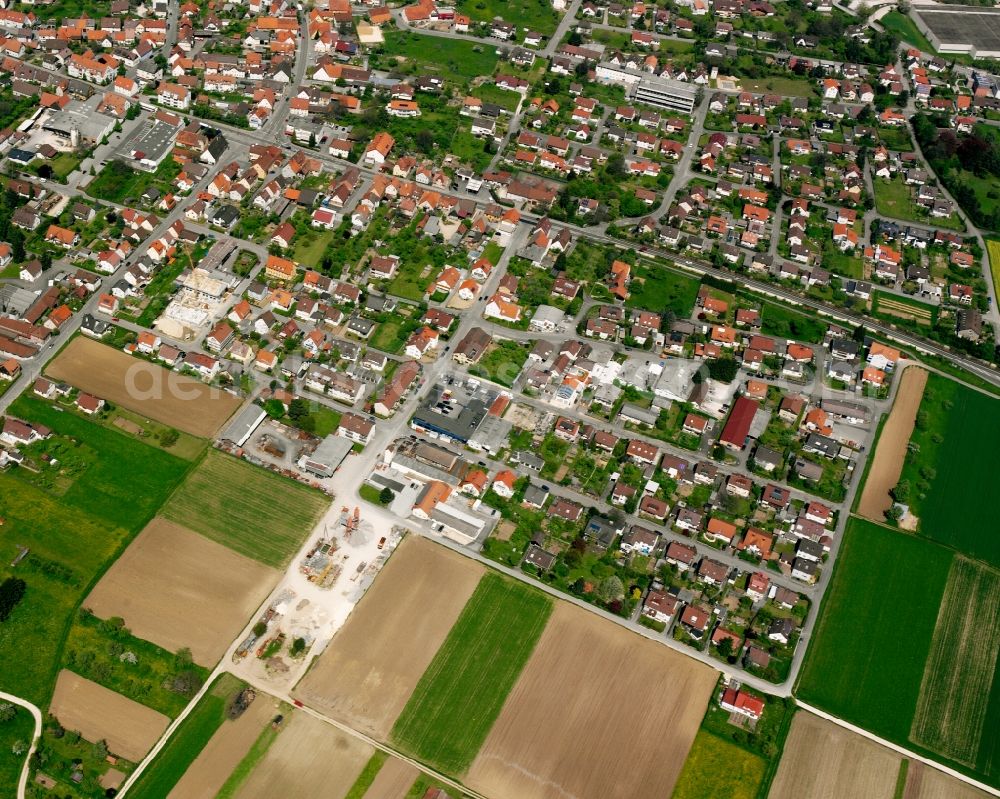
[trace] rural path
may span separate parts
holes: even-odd
[[[28,701],[14,695],[0,691],[0,700],[14,704],[29,711],[34,719],[34,733],[25,758],[25,762],[20,774],[17,791],[17,799],[25,799],[26,789],[30,771],[30,764],[42,731],[42,714],[38,707]]]
[[[864,729],[803,702],[797,701],[799,708],[838,725],[897,753],[909,759],[915,760],[976,788],[991,796],[1000,797],[1000,790],[979,782],[964,774],[882,738]]]

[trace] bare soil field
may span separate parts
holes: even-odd
[[[364,795],[363,799],[404,799],[420,774],[419,770],[407,762],[391,756],[384,764],[377,774],[375,779]]]
[[[697,732],[717,678],[716,671],[567,603],[557,603],[547,626],[467,776],[466,784],[495,799],[622,799],[639,796],[670,796]],[[623,664],[627,664],[629,680],[619,679]]]
[[[768,799],[842,799],[849,796],[859,799],[893,799],[901,760],[899,755],[857,734],[819,717],[801,710],[795,716]]]
[[[154,518],[105,574],[83,604],[101,618],[121,616],[134,634],[173,652],[188,646],[196,662],[207,667],[214,666],[276,583],[278,572],[205,537],[161,518]]]
[[[903,799],[986,799],[988,794],[968,784],[949,775],[916,761],[911,760],[908,767],[907,778]]]
[[[913,742],[974,768],[976,764],[984,731],[1000,643],[1000,573],[963,557],[955,557],[950,570],[921,684],[919,698],[910,733]]]
[[[205,438],[213,437],[242,403],[240,399],[228,393],[85,337],[77,337],[44,369],[47,375],[135,412],[193,435]]]
[[[164,715],[67,670],[62,670],[59,675],[49,712],[57,718],[65,729],[79,731],[83,738],[92,742],[105,740],[111,752],[133,762],[141,760],[169,725],[170,719]]]
[[[294,691],[295,697],[352,727],[384,740],[482,577],[484,569],[468,559],[419,536],[409,536],[403,540],[329,646]]]
[[[167,799],[213,799],[248,752],[261,733],[277,712],[279,704],[266,694],[260,694],[235,721],[226,720],[216,731],[169,794]]]
[[[343,797],[352,786],[374,751],[373,747],[303,712],[296,712],[287,719],[287,728],[282,730],[236,794],[236,799],[273,799],[277,797]]]
[[[889,492],[899,481],[907,446],[911,437],[917,413],[927,380],[927,371],[909,366],[903,373],[900,385],[891,412],[883,427],[858,506],[858,514],[873,521],[884,521],[884,513],[893,505]]]

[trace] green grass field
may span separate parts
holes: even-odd
[[[693,310],[700,284],[695,278],[673,271],[661,265],[651,265],[637,270],[637,277],[641,277],[641,283],[634,279],[630,287],[630,295],[626,302],[627,306],[659,313],[670,310],[678,317],[687,318]]]
[[[845,538],[797,686],[797,697],[894,741],[907,742],[924,671],[953,553],[931,542],[853,517],[846,528]]]
[[[994,239],[987,239],[986,242],[989,255],[990,267],[995,295],[1000,299],[1000,240]]]
[[[63,660],[65,667],[93,681],[173,718],[180,713],[208,677],[208,669],[195,664],[186,656],[179,656],[152,643],[133,636],[127,629],[108,620],[101,620],[88,613],[80,613],[72,627],[66,642]],[[136,656],[136,664],[122,660],[121,655],[129,651]]]
[[[226,710],[229,700],[244,687],[242,682],[228,674],[223,674],[216,681],[191,713],[182,723],[155,759],[133,786],[128,795],[134,799],[165,799],[216,731],[226,721]]]
[[[71,482],[59,483],[56,492],[29,483],[30,473],[14,471],[0,474],[0,513],[5,520],[0,537],[0,579],[14,574],[27,582],[25,598],[0,628],[0,662],[18,662],[18,668],[0,670],[0,688],[46,706],[62,659],[62,649],[78,606],[99,577],[177,485],[191,464],[135,439],[33,399],[21,397],[11,405],[11,415],[47,425],[60,435],[87,442]],[[23,546],[29,553],[15,568],[10,565]]]
[[[879,22],[886,31],[896,33],[904,41],[918,48],[923,52],[932,53],[936,52],[934,48],[909,17],[896,10],[894,10],[880,18]]]
[[[1000,572],[963,557],[954,557],[922,682],[918,704],[910,735],[913,742],[972,768],[982,761],[984,771],[997,771],[1000,767],[982,756],[992,754],[993,743],[982,744],[992,738],[1000,727],[1000,718],[987,718],[990,691],[995,679],[995,670],[1000,643]]]
[[[900,478],[910,486],[908,502],[919,519],[919,534],[952,547],[965,554],[1000,568],[1000,534],[990,504],[981,501],[997,484],[993,471],[983,468],[1000,445],[1000,427],[993,421],[1000,410],[1000,402],[932,372],[929,376],[911,441],[920,450],[907,456]]]
[[[497,64],[497,58],[493,47],[487,42],[480,44],[467,41],[430,36],[394,30],[385,30],[384,54],[391,56],[399,56],[405,59],[405,63],[415,65],[419,73],[434,73],[461,84],[481,75],[493,75]]]
[[[816,95],[815,82],[804,78],[799,78],[770,76],[759,80],[741,79],[740,83],[742,90],[758,93],[775,93],[789,97],[796,97],[811,98]]]
[[[558,24],[559,16],[548,0],[511,0],[507,3],[503,0],[460,0],[457,5],[457,12],[468,15],[473,22],[489,22],[498,17],[511,24],[547,35],[554,33]]]
[[[151,518],[190,467],[190,463],[129,436],[74,414],[58,410],[47,402],[23,395],[10,406],[11,415],[47,426],[58,434],[83,442],[97,453],[60,499],[63,503],[128,530],[137,530]]]
[[[905,184],[901,176],[888,181],[880,178],[874,180],[876,210],[881,215],[899,220],[931,223],[937,227],[961,230],[965,228],[954,213],[946,218],[930,218],[928,214],[916,203],[914,189]]]
[[[247,556],[274,567],[282,566],[310,533],[330,501],[321,493],[212,449],[162,509],[161,515]]]
[[[764,759],[739,746],[702,729],[697,734],[673,793],[673,799],[755,799],[765,775],[766,763]]]
[[[15,715],[9,721],[0,721],[0,785],[7,786],[11,793],[16,785],[26,757],[27,749],[32,739],[34,732],[34,723],[29,712],[22,708],[15,706]],[[15,755],[12,749],[18,741],[24,744],[24,754]],[[6,704],[0,700],[0,705]]]
[[[9,474],[0,474],[0,507],[5,520],[0,541],[0,580],[15,574],[28,585],[23,600],[0,626],[0,661],[19,665],[0,670],[0,689],[28,699],[41,707],[47,704],[59,666],[62,644],[78,604],[86,595],[91,584],[122,548],[129,537],[128,532],[77,510]],[[29,548],[29,553],[14,569],[10,567],[21,546]]]
[[[548,597],[520,583],[491,572],[484,576],[418,684],[391,732],[391,739],[404,750],[448,773],[461,775],[470,764],[482,745],[546,624],[553,605]]]
[[[826,323],[816,317],[766,301],[755,301],[760,305],[761,321],[761,329],[763,334],[813,343],[821,343],[824,337],[827,327]]]
[[[923,326],[929,326],[936,324],[939,311],[938,306],[933,306],[910,297],[875,289],[872,293],[872,315],[894,320],[901,319],[905,321],[910,321]]]

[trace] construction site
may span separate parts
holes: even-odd
[[[392,525],[374,507],[334,505],[328,511],[295,561],[296,567],[288,572],[233,653],[234,672],[252,680],[269,684],[276,688],[290,687],[304,674],[311,659],[319,654],[344,622],[406,532],[403,528]]]

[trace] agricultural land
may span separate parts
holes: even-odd
[[[137,359],[91,339],[81,337],[73,340],[46,369],[47,375],[138,413],[198,437],[213,437],[241,404],[236,396],[188,377],[169,371],[158,365]]]

